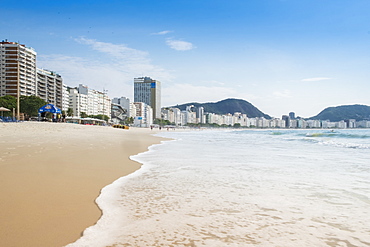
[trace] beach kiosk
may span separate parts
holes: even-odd
[[[59,119],[62,112],[61,111],[61,110],[52,104],[48,104],[39,108],[38,113],[38,119],[40,122],[41,117],[45,117],[46,112],[49,112],[53,114],[53,120],[56,121],[57,121],[59,115]]]

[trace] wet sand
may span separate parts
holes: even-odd
[[[164,139],[152,136],[154,130],[133,128],[127,130],[98,126],[86,126],[73,124],[57,123],[23,122],[25,123],[0,123],[0,246],[21,246],[38,247],[63,246],[76,240],[80,237],[84,229],[94,224],[101,217],[101,212],[95,203],[101,189],[118,178],[133,172],[139,168],[140,164],[129,160],[129,156],[146,151],[149,146],[159,142]]]

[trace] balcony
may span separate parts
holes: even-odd
[[[6,51],[5,54],[13,54],[17,55],[19,53],[16,51]]]

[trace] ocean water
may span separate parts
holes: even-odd
[[[174,139],[151,147],[149,151],[132,157],[132,159],[144,164],[140,170],[118,180],[103,189],[97,202],[104,212],[97,224],[85,230],[84,236],[70,246],[244,246],[370,246],[370,130],[253,130],[224,131],[218,130],[185,132],[165,131],[159,135]]]

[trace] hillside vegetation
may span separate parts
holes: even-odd
[[[235,112],[239,112],[244,114],[248,114],[246,115],[251,118],[258,117],[263,117],[267,119],[271,119],[272,118],[268,115],[262,112],[250,103],[244,100],[238,99],[226,99],[221,101],[213,103],[188,103],[180,105],[175,106],[171,106],[174,107],[178,108],[181,110],[185,110],[187,106],[194,105],[194,107],[204,107],[204,111],[206,112],[220,114],[227,114],[229,113],[234,114]]]
[[[370,120],[370,106],[362,105],[342,105],[344,106],[330,107],[326,108],[317,115],[313,117],[312,117],[308,119],[323,120],[329,120],[333,122],[335,122],[348,119],[354,119],[358,121],[363,120]]]

